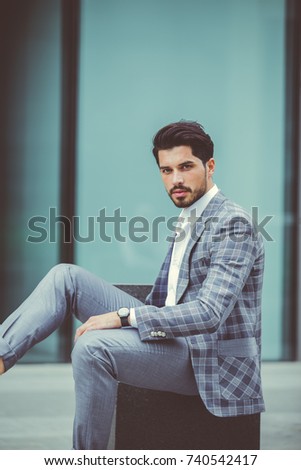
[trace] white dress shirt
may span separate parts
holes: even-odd
[[[182,210],[179,217],[176,230],[177,234],[174,243],[169,271],[167,296],[165,304],[167,306],[172,306],[176,304],[176,293],[179,273],[184,254],[190,237],[193,226],[196,221],[202,214],[208,204],[218,191],[218,188],[215,184],[207,193],[190,206]],[[130,322],[132,327],[137,327],[137,324],[135,316],[135,308],[130,308]]]
[[[168,287],[167,296],[165,304],[167,306],[173,306],[176,302],[176,293],[179,273],[184,254],[195,222],[202,214],[208,204],[218,191],[216,184],[213,187],[192,205],[182,210],[178,220],[178,229],[174,244],[168,276]]]

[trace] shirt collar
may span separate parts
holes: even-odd
[[[217,193],[219,190],[216,184],[214,184],[214,186],[199,199],[196,201],[190,206],[182,209],[180,216],[181,220],[185,221],[191,217],[195,219],[199,218],[211,200]]]

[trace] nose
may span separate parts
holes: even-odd
[[[173,176],[172,181],[173,185],[182,184],[183,184],[184,180],[182,173],[176,170],[173,172]]]

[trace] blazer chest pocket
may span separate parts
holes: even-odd
[[[259,357],[255,338],[244,338],[238,339],[218,341],[218,347],[219,382],[221,389],[221,393],[224,398],[228,400],[241,400],[251,398],[259,398],[261,394]]]

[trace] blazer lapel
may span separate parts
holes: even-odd
[[[167,295],[168,283],[168,277],[173,247],[174,242],[173,240],[170,244],[168,251],[157,278],[152,289],[150,293],[145,300],[145,304],[149,304],[154,305],[158,307],[164,307]]]
[[[188,285],[189,279],[190,265],[189,260],[191,251],[194,246],[200,239],[206,227],[206,230],[210,230],[210,220],[216,213],[219,207],[227,198],[219,191],[211,200],[208,204],[200,218],[196,220],[196,221],[192,229],[192,233],[183,257],[179,275],[176,296],[176,303],[178,303],[185,291]]]

